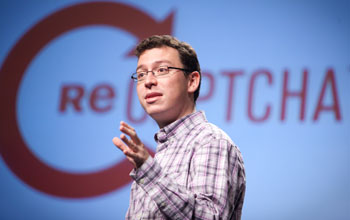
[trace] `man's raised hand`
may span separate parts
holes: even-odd
[[[120,123],[120,130],[122,133],[120,136],[120,138],[116,137],[113,138],[113,143],[122,151],[129,161],[133,164],[135,168],[139,168],[148,158],[149,157],[149,153],[142,142],[141,142],[136,133],[135,129],[126,123],[122,121]],[[126,135],[127,135],[131,138],[129,140]]]

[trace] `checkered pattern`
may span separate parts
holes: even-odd
[[[207,122],[203,111],[197,111],[163,128],[155,135],[155,139],[158,144],[156,153],[154,158],[150,157],[139,169],[135,169],[129,174],[134,180],[131,188],[130,203],[126,218],[131,220],[144,219],[176,219],[180,220],[201,219],[223,219],[240,220],[246,185],[244,166],[241,154],[238,148],[228,136],[220,129],[214,125]]]

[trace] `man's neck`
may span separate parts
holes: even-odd
[[[157,123],[160,129],[180,119],[190,114],[191,114],[196,111],[196,109],[194,105],[191,109],[186,111],[182,112],[173,118],[169,120],[170,119],[166,120],[158,120],[154,119]]]

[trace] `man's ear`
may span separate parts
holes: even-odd
[[[200,81],[200,77],[201,77],[198,71],[193,71],[195,72],[190,73],[188,77],[188,92],[190,93],[194,93],[197,89],[199,86]]]

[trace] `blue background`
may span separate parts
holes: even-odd
[[[215,86],[210,86],[208,79],[203,78],[202,96],[212,90],[212,96],[197,103],[197,109],[205,110],[208,120],[225,130],[241,149],[245,163],[247,179],[247,188],[242,219],[252,220],[325,219],[341,220],[350,218],[350,103],[349,94],[350,72],[350,1],[138,1],[116,1],[127,5],[147,14],[157,21],[163,21],[170,13],[174,13],[172,28],[173,35],[189,43],[196,49],[203,72],[212,74]],[[138,132],[140,137],[150,148],[155,149],[153,135],[158,129],[156,123],[149,118],[139,123],[132,123],[126,115],[130,74],[135,70],[137,58],[124,56],[136,45],[138,39],[126,30],[99,25],[76,28],[54,39],[39,52],[24,74],[17,95],[17,119],[22,136],[28,146],[37,157],[52,167],[67,172],[84,173],[103,169],[121,161],[124,157],[112,144],[112,138],[119,135],[119,121],[124,120],[132,124]],[[18,178],[0,158],[0,219],[123,219],[128,206],[130,184],[109,193],[94,197],[82,199],[57,197],[38,191]],[[0,66],[4,62],[8,54],[19,39],[37,23],[58,10],[89,1],[0,1]],[[337,120],[333,111],[321,111],[318,120],[312,120],[328,68],[333,69],[341,119]],[[281,121],[283,78],[284,71],[289,70],[288,91],[300,91],[302,84],[302,72],[308,70],[307,92],[304,121],[299,118],[301,101],[297,98],[288,98],[285,119]],[[102,83],[110,85],[116,94],[112,109],[104,113],[97,113],[89,106],[89,96],[94,87]],[[62,85],[79,84],[84,87],[85,94],[81,102],[82,112],[77,112],[69,105],[64,113],[59,111]],[[254,89],[253,114],[258,117],[263,116],[267,103],[272,107],[268,118],[261,122],[254,122],[247,115],[249,83],[254,72],[262,69],[268,70],[272,76],[272,84],[268,84],[265,77],[257,78]],[[243,75],[235,79],[232,99],[231,119],[227,120],[229,89],[229,79],[223,72],[242,71]],[[132,116],[138,118],[144,114],[134,92]],[[334,102],[329,84],[325,92],[324,105],[330,105]],[[100,101],[99,106],[106,106],[106,102]]]

